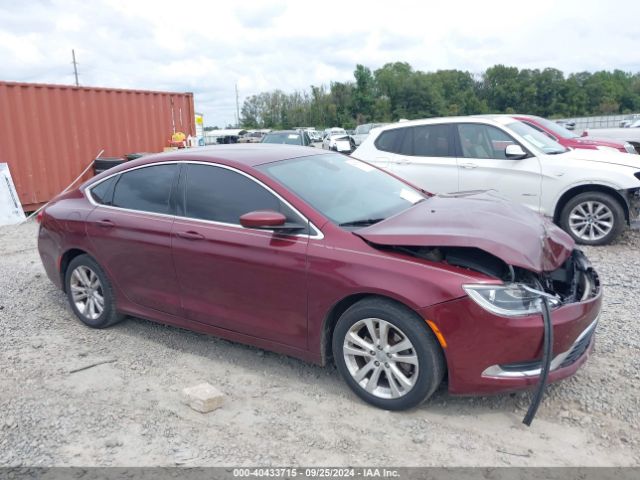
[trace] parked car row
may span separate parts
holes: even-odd
[[[340,127],[327,128],[322,133],[310,128],[270,132],[262,137],[261,142],[305,146],[312,146],[322,134],[322,149],[348,154],[386,169],[433,193],[453,193],[470,190],[493,190],[550,218],[568,232],[576,242],[597,245],[611,243],[638,214],[638,170],[640,163],[634,144],[608,139],[578,135],[555,122],[537,116],[515,115],[492,115],[410,121],[404,120],[394,124],[366,124],[358,126],[352,135]],[[634,131],[634,128],[612,130]]]

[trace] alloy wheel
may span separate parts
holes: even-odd
[[[379,398],[392,399],[404,396],[414,387],[419,374],[419,364],[416,350],[406,334],[389,322],[376,318],[366,318],[355,323],[346,334],[343,344],[343,355],[348,371],[356,382],[367,392]]]
[[[587,241],[596,241],[601,239],[608,235],[614,227],[614,215],[610,208],[604,203],[597,201],[587,201],[577,204],[571,211],[569,217],[569,226],[572,232],[577,238]]]
[[[97,319],[102,313],[105,308],[103,287],[97,274],[88,267],[83,264],[74,269],[70,277],[70,287],[72,300],[78,312],[88,319],[93,320]]]

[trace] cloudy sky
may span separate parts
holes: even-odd
[[[277,88],[287,91],[351,79],[357,62],[374,69],[393,61],[407,61],[420,70],[457,68],[477,73],[498,62],[523,68],[555,67],[565,72],[618,68],[627,71],[640,72],[640,1],[636,0],[539,0],[535,2],[459,0],[441,2],[413,1],[287,1],[275,0],[235,2],[140,0],[0,0],[0,80],[72,84],[71,48],[76,48],[81,85],[195,92],[196,110],[205,113],[205,124],[222,126],[235,122],[235,83],[241,99],[252,94]]]

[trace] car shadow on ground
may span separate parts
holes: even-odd
[[[347,387],[332,361],[323,367],[281,354],[172,326],[164,325],[136,317],[128,317],[125,321],[111,328],[114,332],[137,339],[152,342],[163,348],[169,349],[178,356],[183,355],[200,357],[203,364],[215,364],[222,369],[239,368],[246,372],[254,372],[258,370],[276,382],[289,382],[291,388],[325,392],[329,395],[334,395],[363,406],[366,405]],[[520,392],[482,396],[456,396],[448,394],[446,378],[432,397],[414,411],[426,411],[435,412],[442,416],[466,414],[474,416],[500,411],[515,412],[524,415],[530,399],[530,392]]]

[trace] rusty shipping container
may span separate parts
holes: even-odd
[[[181,131],[188,135],[195,135],[195,124],[193,94],[104,88],[6,82],[0,82],[0,163],[8,163],[20,199],[25,210],[33,210],[51,199],[75,179],[104,148],[103,157],[119,157],[129,153],[163,151],[175,131]],[[90,170],[82,180],[89,178],[93,174]]]

